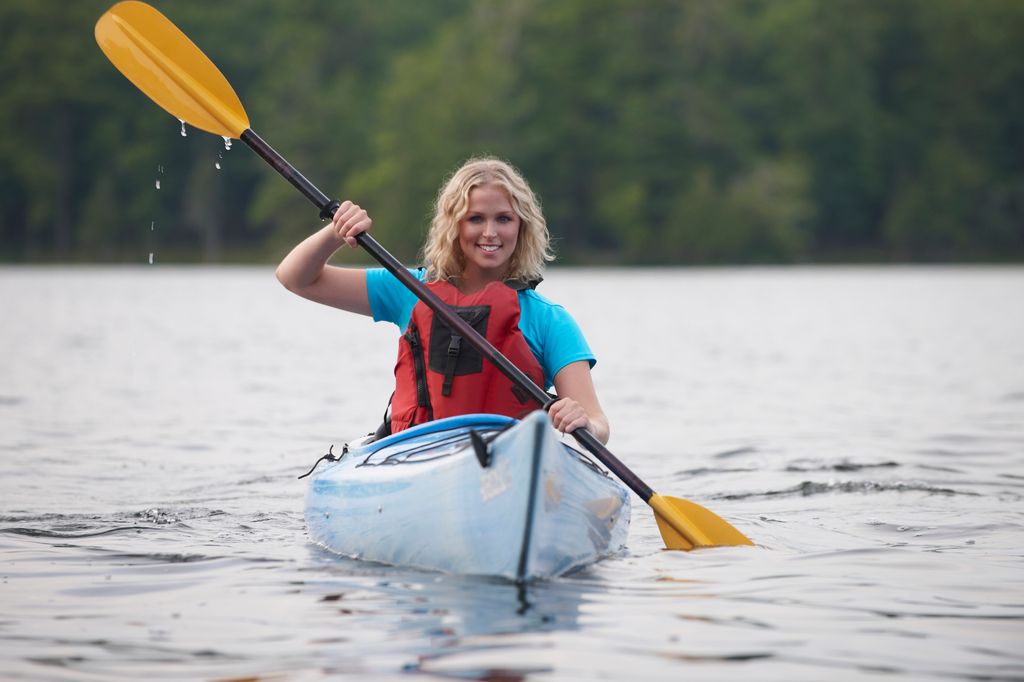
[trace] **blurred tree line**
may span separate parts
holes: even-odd
[[[441,0],[239,0],[224,2],[154,2],[219,65],[243,100],[255,129],[327,194],[356,200],[371,212],[379,241],[405,259],[414,258],[428,221],[432,199],[445,176],[469,155],[498,154],[521,168],[541,197],[563,263],[728,263],[869,260],[1018,260],[1024,257],[1024,3],[1019,0]],[[146,99],[107,62],[92,38],[93,25],[109,1],[5,0],[0,15],[0,260],[140,261],[153,250],[160,260],[274,260],[319,225],[313,207],[241,143],[226,151],[221,139],[194,130],[182,137],[179,123]]]

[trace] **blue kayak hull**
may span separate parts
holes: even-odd
[[[352,558],[461,574],[497,576],[519,581],[563,575],[623,549],[630,521],[629,492],[579,453],[564,445],[542,412],[536,412],[519,421],[493,415],[468,415],[432,422],[369,444],[352,444],[342,459],[318,470],[310,481],[306,501],[306,518],[311,540],[332,551]],[[484,467],[469,440],[470,429],[487,439],[490,462]]]

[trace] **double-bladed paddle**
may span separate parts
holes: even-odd
[[[248,118],[236,93],[220,71],[191,40],[160,12],[145,3],[130,0],[113,5],[97,22],[95,32],[97,43],[113,64],[139,89],[172,115],[193,127],[228,138],[241,139],[319,208],[322,220],[332,218],[340,203],[324,195],[250,128]],[[699,547],[754,544],[742,533],[712,511],[688,500],[657,494],[619,460],[590,432],[589,430],[578,429],[572,433],[576,440],[652,507],[666,548],[687,550]],[[358,244],[398,279],[450,327],[493,363],[500,371],[541,405],[548,406],[551,400],[547,394],[406,269],[370,235],[363,232],[356,237]]]

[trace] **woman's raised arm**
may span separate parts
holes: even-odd
[[[327,265],[327,261],[341,246],[357,247],[356,235],[369,230],[373,222],[362,208],[346,200],[338,209],[330,223],[300,243],[282,260],[276,271],[277,278],[288,290],[313,301],[348,311],[369,316],[371,312],[367,290],[365,270],[356,268],[344,268]]]

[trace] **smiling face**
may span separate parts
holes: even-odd
[[[503,281],[508,275],[509,265],[518,240],[521,219],[513,208],[508,195],[501,187],[493,184],[485,184],[473,188],[469,193],[466,213],[459,221],[459,245],[464,258],[462,284],[473,290],[480,288],[493,281]]]

